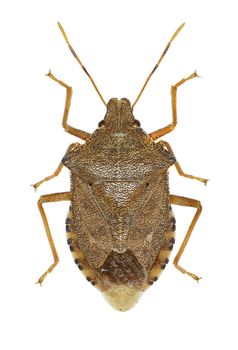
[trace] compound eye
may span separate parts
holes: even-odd
[[[138,127],[140,127],[141,124],[140,124],[139,120],[136,120],[135,118],[133,125],[133,126]]]
[[[105,125],[105,121],[103,120],[101,120],[98,124],[99,129],[100,127],[104,127]]]
[[[121,100],[125,102],[130,106],[131,104],[129,100],[130,99],[125,98],[121,98]]]

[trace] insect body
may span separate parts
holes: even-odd
[[[101,291],[110,304],[118,310],[125,311],[129,309],[136,303],[143,292],[156,281],[168,262],[175,240],[175,219],[172,211],[171,204],[195,207],[197,210],[180,249],[174,260],[174,264],[181,272],[186,273],[196,280],[200,278],[181,267],[178,263],[196,222],[201,212],[201,205],[199,201],[169,194],[168,172],[169,166],[175,165],[180,175],[196,179],[206,184],[207,180],[189,175],[184,173],[176,160],[170,145],[164,141],[154,142],[159,138],[173,129],[177,122],[176,107],[176,97],[177,87],[186,81],[197,76],[196,72],[172,87],[173,123],[148,135],[141,129],[140,124],[133,116],[133,107],[127,98],[120,99],[112,98],[106,105],[107,109],[104,120],[99,123],[99,127],[91,135],[68,125],[67,120],[72,90],[69,86],[57,79],[49,72],[50,77],[66,88],[67,92],[63,125],[66,131],[86,141],[84,144],[75,143],[70,146],[54,174],[35,184],[36,189],[41,183],[58,175],[64,164],[71,172],[71,188],[70,192],[46,195],[41,196],[38,203],[55,262],[50,267],[40,278],[38,282],[42,283],[45,277],[58,263],[58,257],[42,204],[46,202],[69,200],[71,203],[66,222],[67,241],[76,264],[90,282]],[[61,25],[59,26],[72,52],[90,78],[101,99],[105,102],[91,77],[70,45]],[[167,46],[168,47],[176,35],[182,29],[182,25],[174,35]],[[139,95],[139,98],[149,80],[149,76]],[[160,62],[168,48],[164,52],[154,71]]]

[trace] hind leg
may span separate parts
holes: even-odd
[[[190,238],[194,228],[200,215],[202,211],[202,207],[200,201],[193,199],[185,197],[174,195],[170,195],[170,203],[173,204],[183,206],[192,207],[197,209],[196,212],[188,229],[184,239],[180,247],[178,252],[173,261],[174,265],[177,269],[183,273],[188,275],[197,281],[199,281],[200,277],[199,277],[194,274],[190,272],[189,272],[179,265],[179,261]]]
[[[70,192],[64,192],[62,193],[58,193],[43,195],[39,198],[38,202],[38,206],[44,225],[47,237],[51,250],[53,256],[54,262],[42,275],[38,280],[37,283],[42,284],[44,280],[48,273],[49,273],[55,268],[59,261],[58,254],[56,250],[55,246],[50,230],[47,218],[42,204],[45,203],[63,201],[68,201],[71,199]]]

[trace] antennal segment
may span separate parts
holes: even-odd
[[[60,22],[57,22],[57,23],[62,34],[71,52],[77,61],[80,65],[81,67],[89,78],[93,85],[100,98],[106,107],[108,105],[102,96],[100,92],[93,79],[90,75],[85,67],[82,63],[78,56],[69,42],[69,41],[65,32]]]
[[[135,105],[138,101],[142,94],[150,79],[153,74],[156,70],[163,59],[169,48],[171,44],[176,37],[182,29],[184,27],[185,23],[179,26],[179,27],[175,32],[169,41],[164,50],[161,56],[151,72],[147,78],[141,90],[132,106],[132,110],[133,109]]]

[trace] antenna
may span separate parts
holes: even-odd
[[[176,37],[182,29],[184,27],[185,23],[179,26],[179,27],[175,32],[169,41],[164,50],[161,56],[151,72],[147,78],[144,84],[135,101],[132,106],[132,110],[133,109],[135,105],[138,101],[142,94],[150,79],[153,74],[156,70],[163,59],[169,48],[171,44]]]
[[[77,61],[80,65],[81,67],[89,78],[93,85],[100,98],[106,107],[107,105],[107,104],[103,98],[100,92],[93,79],[90,75],[85,67],[82,63],[78,56],[69,42],[69,41],[65,32],[64,29],[60,23],[61,22],[57,22],[57,23],[62,34],[71,52]]]

